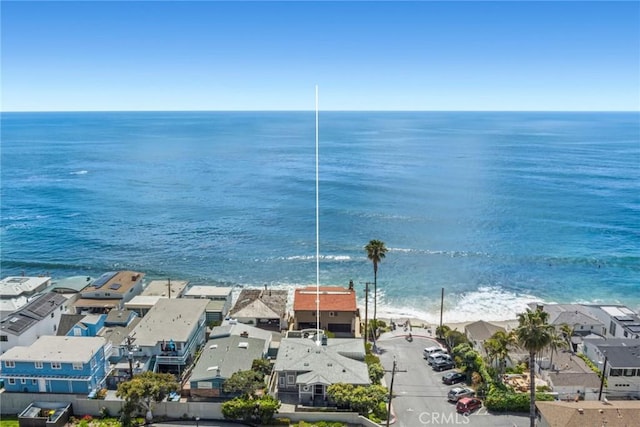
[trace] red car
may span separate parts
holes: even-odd
[[[463,414],[463,415],[467,416],[473,411],[481,407],[483,403],[479,399],[472,397],[466,397],[458,400],[456,407],[456,411]]]

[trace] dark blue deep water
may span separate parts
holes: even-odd
[[[544,113],[328,112],[320,114],[320,283],[345,286],[352,278],[358,287],[373,279],[373,270],[362,247],[373,237],[384,241],[390,250],[379,268],[380,313],[439,318],[440,290],[445,287],[447,318],[454,320],[511,318],[530,301],[625,303],[636,310],[640,305],[640,121],[638,113]],[[315,114],[311,112],[185,112],[113,113],[3,113],[1,124],[1,275],[97,275],[116,268],[144,271],[150,278],[173,278],[214,285],[290,287],[315,284]]]

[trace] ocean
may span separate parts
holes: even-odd
[[[363,305],[365,282],[373,282],[373,268],[363,248],[371,238],[384,241],[389,250],[378,271],[378,316],[417,317],[430,321],[439,321],[441,288],[445,291],[444,321],[499,320],[513,318],[531,302],[623,303],[636,310],[640,309],[640,116],[636,113],[476,112],[319,112],[319,174],[320,284],[345,286],[353,279]],[[315,112],[149,112],[3,113],[1,117],[1,230],[0,269],[2,276],[47,274],[57,279],[73,275],[97,276],[110,270],[129,269],[145,272],[148,278],[169,278],[203,284],[245,287],[292,288],[316,284],[315,163]]]

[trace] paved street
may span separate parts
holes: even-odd
[[[456,413],[454,404],[448,402],[446,396],[449,390],[456,386],[447,386],[442,383],[441,379],[444,372],[434,372],[423,357],[422,350],[426,347],[437,345],[436,341],[432,339],[428,330],[414,328],[412,332],[413,342],[408,342],[405,336],[406,332],[400,329],[382,335],[378,343],[379,355],[385,370],[391,371],[395,356],[398,370],[407,372],[397,372],[393,386],[394,396],[392,408],[396,416],[395,427],[415,427],[433,425],[465,425],[486,427],[495,426],[502,427],[529,426],[528,415],[500,414],[496,415],[488,413],[484,407],[467,417]],[[391,372],[384,375],[388,387],[391,383]]]

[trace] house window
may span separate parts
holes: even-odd
[[[612,320],[610,323],[610,334],[613,336],[617,335],[616,334],[616,325]]]
[[[73,366],[73,370],[81,370],[83,369],[83,365],[84,364],[75,362],[71,365]]]
[[[54,317],[54,313],[52,311],[51,316],[52,319]]]
[[[55,332],[57,328],[57,325],[53,325],[53,331]]]
[[[332,317],[336,317],[338,313],[336,312],[329,312],[329,316]]]
[[[51,362],[51,369],[59,370],[62,369],[61,363],[59,362]]]
[[[13,378],[9,378],[8,380],[8,384],[13,385],[15,384],[15,379]]]
[[[96,363],[95,359],[91,359],[90,363],[91,367],[91,368],[95,368],[96,367]]]
[[[635,376],[636,370],[634,369],[625,369],[624,372],[624,376],[630,377],[631,376]]]
[[[287,384],[291,385],[294,384],[295,384],[295,375],[291,374],[288,374],[287,377]]]
[[[0,342],[7,342],[8,340],[8,336],[4,335],[0,335]]]
[[[609,374],[609,376],[622,376],[622,369],[610,369]]]
[[[26,384],[27,381],[26,378],[21,378],[21,384]]]
[[[81,336],[82,334],[81,328],[77,327],[75,328],[74,329],[74,336]]]
[[[43,362],[39,361],[41,362],[34,362],[35,368],[38,369],[43,369]]]
[[[279,379],[279,387],[285,387],[285,378],[284,376],[280,376]]]
[[[36,385],[37,383],[37,379],[32,379],[31,383],[33,384],[31,385]]]
[[[5,367],[8,368],[15,368],[15,361],[5,361]]]

